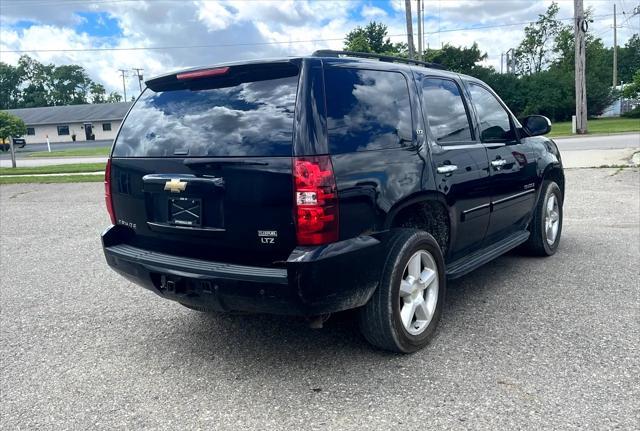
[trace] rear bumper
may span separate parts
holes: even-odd
[[[372,295],[380,279],[384,256],[384,243],[369,235],[318,247],[297,247],[281,267],[270,268],[239,265],[188,258],[150,251],[125,244],[126,228],[113,225],[102,234],[103,248],[107,262],[115,271],[131,281],[148,289],[165,298],[193,306],[222,311],[241,311],[296,315],[316,315],[346,310],[364,305]]]

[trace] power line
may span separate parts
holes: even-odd
[[[138,3],[143,4],[142,0],[96,0],[92,1],[78,0],[57,0],[53,1],[37,0],[20,0],[13,2],[7,2],[7,0],[3,0],[3,8],[17,8],[33,6],[52,6],[75,5],[79,5],[89,7],[95,5],[122,3]],[[167,3],[176,2],[183,2],[186,0],[153,0],[153,3],[158,3],[163,2]],[[198,0],[205,2],[216,2],[220,0]],[[145,5],[150,3],[144,3]]]
[[[47,49],[0,50],[0,53],[28,53],[61,52],[96,52],[117,51],[166,50],[202,48],[220,48],[246,46],[256,46],[283,45],[301,43],[313,43],[345,40],[343,36],[339,38],[313,39],[306,40],[286,41],[260,42],[244,43],[212,44],[181,45],[148,47],[117,47],[83,48]],[[535,21],[523,21],[514,23],[447,29],[423,33],[426,35],[432,35],[440,33],[463,31],[470,31],[526,25],[533,23]],[[388,37],[406,37],[407,33],[400,34],[388,35]],[[611,14],[595,16],[592,18],[601,18],[613,16]],[[571,16],[570,18],[562,18],[557,21],[563,21],[574,20]]]

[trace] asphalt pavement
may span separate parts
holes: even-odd
[[[261,430],[306,429],[506,429],[638,429],[640,418],[640,318],[638,275],[640,227],[640,172],[636,169],[587,169],[567,171],[567,190],[563,236],[558,253],[550,258],[533,258],[511,253],[450,284],[444,314],[437,336],[425,350],[406,356],[384,353],[371,348],[358,333],[349,314],[334,315],[323,330],[311,330],[300,319],[257,315],[222,317],[193,312],[129,283],[106,267],[98,236],[108,223],[101,184],[0,185],[0,359],[0,429],[257,429]]]
[[[114,140],[96,140],[94,141],[80,141],[68,143],[51,143],[50,146],[52,151],[56,151],[73,149],[94,148],[110,148]],[[42,143],[38,144],[28,144],[23,148],[16,148],[16,157],[19,159],[26,157],[31,153],[36,152],[47,151],[47,147],[46,143]],[[10,160],[11,157],[9,152],[0,152],[0,160]]]
[[[557,144],[561,151],[590,150],[606,150],[613,149],[640,148],[640,133],[635,132],[633,133],[625,133],[605,135],[603,134],[598,135],[574,136],[559,138],[553,138]]]

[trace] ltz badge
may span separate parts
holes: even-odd
[[[277,231],[273,230],[258,230],[258,236],[262,244],[275,244],[276,239],[278,234]]]

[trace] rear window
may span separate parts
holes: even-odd
[[[412,131],[411,110],[407,82],[402,74],[394,72],[344,68],[330,68],[325,71],[328,139],[330,150],[332,154],[401,147],[410,145],[412,140]]]
[[[295,105],[298,77],[290,74],[274,79],[239,83],[222,88],[216,88],[214,78],[209,86],[200,84],[194,89],[185,88],[166,91],[157,91],[147,88],[135,104],[122,126],[113,151],[113,157],[150,157],[291,156]]]

